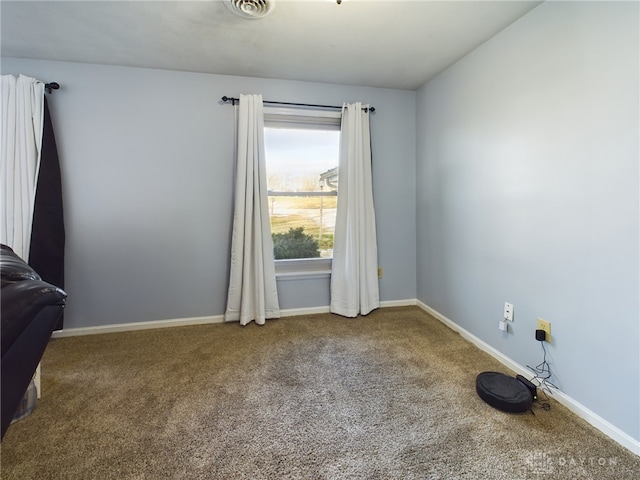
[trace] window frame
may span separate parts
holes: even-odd
[[[334,110],[264,106],[264,128],[273,128],[332,130],[340,131],[341,127],[342,112]],[[330,277],[332,265],[332,258],[309,258],[307,259],[286,259],[274,260],[276,277],[282,280],[288,280]],[[317,192],[317,196],[337,196],[339,192]]]

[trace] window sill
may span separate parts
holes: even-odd
[[[326,278],[330,278],[331,272],[331,258],[321,258],[317,259],[305,259],[275,260],[276,278],[279,280],[292,280]]]
[[[305,280],[324,279],[328,279],[332,276],[330,271],[325,271],[321,272],[317,271],[311,271],[309,272],[285,273],[276,273],[276,281],[290,281]]]

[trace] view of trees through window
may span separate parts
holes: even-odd
[[[265,127],[265,149],[266,153],[268,198],[275,257],[277,259],[332,257],[337,200],[339,140],[340,132],[335,130],[280,128]]]

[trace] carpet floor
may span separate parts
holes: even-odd
[[[97,479],[506,479],[640,479],[640,459],[552,400],[549,411],[538,407],[524,414],[506,414],[485,404],[475,393],[476,374],[489,370],[509,373],[504,366],[416,307],[382,308],[365,317],[347,319],[329,314],[293,317],[269,321],[265,326],[224,324],[172,328],[54,339],[49,344],[42,363],[43,396],[33,414],[10,427],[1,445],[2,479]]]

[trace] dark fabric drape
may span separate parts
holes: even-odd
[[[55,138],[46,98],[44,99],[44,117],[41,159],[36,191],[29,258],[29,265],[47,282],[64,289],[64,261],[65,233],[63,217],[62,186],[60,168]],[[59,330],[64,326],[62,316],[54,329]]]

